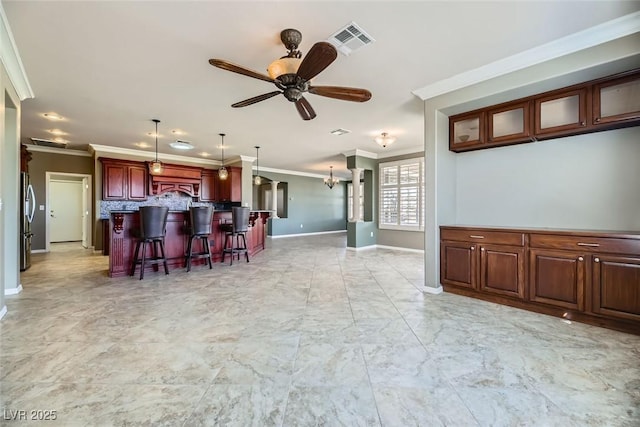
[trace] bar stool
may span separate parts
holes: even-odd
[[[245,253],[246,261],[249,262],[249,258],[246,240],[246,234],[248,230],[249,220],[249,215],[250,211],[248,207],[232,207],[232,219],[231,223],[220,224],[220,230],[225,232],[225,240],[223,248],[222,261],[223,262],[227,253],[231,255],[231,260],[230,265],[233,265],[233,257],[237,254],[239,261],[240,257],[240,254]],[[240,244],[240,236],[242,239],[242,247]],[[235,246],[234,243],[234,237],[235,239]]]
[[[165,252],[164,240],[168,213],[168,207],[152,206],[144,206],[139,209],[140,220],[139,237],[135,249],[134,256],[131,267],[130,276],[133,276],[137,265],[140,264],[140,281],[144,276],[144,270],[147,265],[156,265],[160,263],[164,265],[165,274],[169,274]],[[146,258],[146,248],[148,243],[152,244],[153,253],[154,257]],[[142,258],[138,259],[140,247],[142,245]]]
[[[190,237],[187,250],[185,257],[186,271],[190,272],[192,259],[207,258],[209,267],[212,270],[212,261],[209,238],[212,230],[213,210],[212,206],[202,206],[200,207],[190,207],[189,211],[190,215]],[[200,239],[202,246],[202,250],[193,254],[193,243],[195,239]]]

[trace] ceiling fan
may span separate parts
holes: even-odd
[[[293,29],[285,29],[280,34],[281,40],[287,49],[288,54],[270,64],[267,70],[268,75],[257,72],[221,59],[210,59],[209,63],[214,66],[225,70],[273,83],[279,90],[273,91],[232,104],[234,108],[245,107],[281,94],[288,100],[295,103],[296,108],[303,120],[310,120],[316,117],[316,113],[303,95],[307,92],[313,94],[347,101],[362,102],[368,101],[371,97],[371,93],[367,89],[333,86],[314,86],[310,84],[311,80],[331,64],[337,57],[337,49],[328,42],[318,42],[314,44],[305,57],[301,59],[302,55],[298,48],[302,38],[300,31]]]

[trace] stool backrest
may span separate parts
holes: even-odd
[[[191,235],[206,235],[211,234],[213,215],[214,211],[211,206],[203,206],[195,207],[191,206],[190,209],[190,213]]]
[[[139,208],[140,214],[140,230],[141,238],[146,239],[160,238],[165,236],[165,232],[169,207],[151,206],[144,206]]]
[[[250,209],[247,207],[232,207],[232,223],[234,232],[244,232],[248,231],[249,217]]]

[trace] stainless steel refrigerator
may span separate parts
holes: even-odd
[[[31,224],[34,217],[36,206],[36,201],[34,191],[30,181],[29,175],[25,172],[21,172],[21,192],[20,215],[21,230],[20,231],[20,271],[24,271],[30,267],[31,263],[31,240],[33,235],[31,229]]]

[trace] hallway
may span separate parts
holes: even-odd
[[[562,320],[447,293],[439,295],[422,294],[422,254],[378,249],[347,252],[345,234],[275,239],[249,263],[215,264],[213,270],[195,265],[191,272],[149,273],[142,282],[134,278],[107,278],[108,258],[80,248],[61,246],[49,254],[34,254],[32,268],[22,274],[23,293],[6,299],[9,312],[0,323],[0,401],[5,412],[1,425],[23,425],[6,420],[10,411],[56,411],[56,419],[45,425],[74,426],[134,425],[198,426],[206,425],[245,426],[377,426],[491,426],[637,426],[640,422],[640,337]]]

